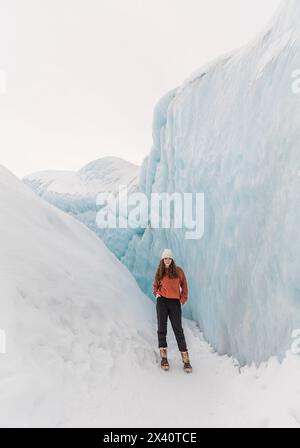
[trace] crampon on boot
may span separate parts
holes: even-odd
[[[169,365],[167,357],[167,348],[160,348],[161,364],[161,368],[164,370],[169,370]]]
[[[181,352],[182,360],[184,364],[183,369],[185,372],[190,373],[192,372],[192,367],[189,360],[189,356],[188,351],[184,352]]]

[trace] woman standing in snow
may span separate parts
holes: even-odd
[[[183,269],[176,265],[171,249],[165,249],[162,254],[161,259],[156,272],[153,285],[153,294],[157,297],[156,305],[158,328],[158,346],[160,351],[161,361],[161,368],[165,370],[169,370],[169,365],[167,357],[167,340],[166,342],[168,315],[176,338],[177,343],[184,365],[183,369],[187,372],[192,372],[192,367],[190,363],[186,342],[182,326],[181,313],[181,306],[187,301],[188,289],[186,278]]]

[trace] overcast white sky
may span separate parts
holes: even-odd
[[[0,162],[20,177],[38,169],[77,169],[89,161],[108,155],[118,156],[139,164],[150,150],[152,142],[152,115],[155,104],[164,93],[179,85],[193,72],[203,64],[216,57],[248,42],[265,26],[280,4],[280,0],[27,0],[0,0],[0,68],[7,73],[7,90],[5,95],[0,95]]]

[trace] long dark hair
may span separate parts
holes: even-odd
[[[178,278],[179,276],[176,264],[173,258],[172,261],[170,265],[167,273],[164,261],[165,260],[161,259],[155,274],[155,280],[158,282],[160,282],[165,275],[168,274],[168,277],[171,278]]]

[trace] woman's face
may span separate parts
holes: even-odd
[[[172,261],[172,258],[164,258],[164,263],[166,268],[168,268],[170,265]]]

